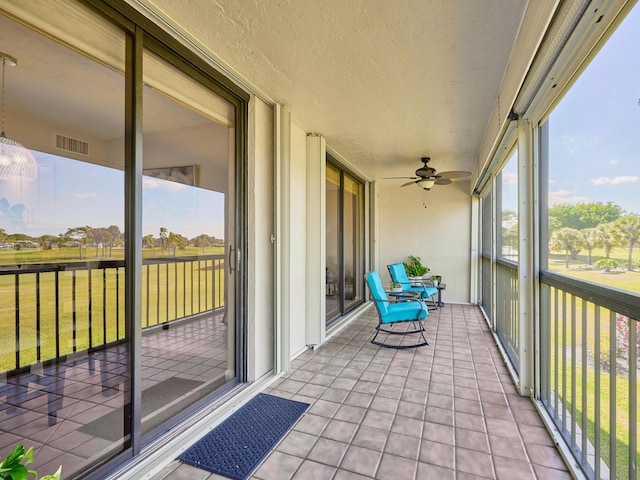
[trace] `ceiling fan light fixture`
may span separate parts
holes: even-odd
[[[425,190],[430,190],[431,188],[435,184],[436,180],[435,178],[426,178],[415,182],[417,185]]]

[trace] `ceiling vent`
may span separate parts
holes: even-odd
[[[89,143],[81,140],[77,139],[58,134],[56,134],[56,148],[77,154],[89,156]]]

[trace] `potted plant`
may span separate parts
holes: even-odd
[[[408,257],[409,261],[407,262],[403,262],[406,272],[409,277],[418,278],[422,278],[425,274],[429,272],[429,268],[425,265],[422,264],[420,257],[411,255]]]
[[[393,293],[401,293],[403,289],[402,290],[402,285],[398,282],[396,282],[392,280],[390,283],[390,291]]]
[[[438,286],[441,281],[441,276],[439,275],[432,275],[430,279],[432,284],[434,287],[438,287]]]
[[[0,462],[0,479],[9,479],[13,480],[22,479],[26,479],[31,475],[38,479],[38,473],[34,470],[29,470],[26,465],[33,463],[33,446],[25,452],[23,445],[19,443],[10,455]],[[40,480],[60,480],[61,476],[61,466],[53,475],[47,475],[40,477]]]

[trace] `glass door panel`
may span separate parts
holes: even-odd
[[[363,186],[345,173],[344,181],[343,225],[344,231],[343,243],[344,259],[344,289],[345,311],[349,310],[351,306],[363,302],[363,242],[362,238],[363,228]]]
[[[17,22],[0,13],[0,49],[17,60],[17,65],[6,67],[6,136],[27,146],[30,151],[17,157],[3,150],[0,165],[0,343],[1,457],[6,456],[19,441],[27,448],[34,446],[35,467],[40,475],[51,474],[61,466],[64,478],[72,478],[130,446],[125,411],[130,403],[130,349],[126,331],[124,278],[126,273],[123,245],[124,213],[124,153],[125,83],[124,78],[125,36],[115,28],[80,5],[16,2],[6,6],[22,22]],[[32,169],[18,169],[15,175],[7,173],[14,163],[23,165],[29,154],[33,157]],[[98,31],[106,47],[98,50],[92,47]],[[54,18],[64,9],[65,21],[53,27]],[[64,47],[72,37],[74,49]]]
[[[233,177],[235,109],[232,105],[152,52],[145,50],[143,60],[144,81],[143,148],[143,211],[142,322],[142,432],[147,433],[170,419],[193,403],[236,377],[235,352],[235,316],[233,310],[233,288],[229,288],[225,239],[232,238],[228,220],[233,203],[230,185]]]
[[[326,325],[331,324],[357,305],[363,302],[364,270],[364,185],[351,176],[334,165],[327,164],[326,169]]]
[[[340,314],[341,308],[341,293],[342,291],[340,277],[341,273],[341,259],[339,247],[340,229],[340,172],[330,166],[327,166],[326,173],[326,318],[331,319],[336,317]]]
[[[488,188],[481,197],[481,274],[481,305],[491,324],[493,324],[493,317],[492,313],[493,303],[493,233],[492,206],[492,189]]]

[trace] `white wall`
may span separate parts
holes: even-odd
[[[306,348],[305,337],[306,321],[305,317],[306,305],[306,298],[304,294],[304,288],[306,276],[306,179],[306,133],[292,122],[290,135],[291,139],[291,178],[292,182],[291,201],[291,237],[296,241],[291,243],[290,257],[291,261],[291,285],[295,286],[290,296],[291,300],[290,311],[290,355],[295,356]]]
[[[248,273],[247,277],[248,299],[247,305],[248,325],[248,356],[249,380],[256,380],[274,368],[274,247],[272,241],[274,230],[274,197],[273,190],[274,178],[273,109],[254,96],[249,107],[248,186],[249,215],[248,222]]]
[[[379,210],[379,272],[384,283],[388,283],[389,277],[386,265],[406,260],[409,255],[419,256],[430,269],[431,274],[441,275],[447,287],[443,294],[443,302],[468,303],[470,298],[470,280],[471,198],[469,194],[469,181],[457,183],[446,186],[435,186],[427,193],[415,186],[400,187],[396,182],[386,180],[377,183]]]

